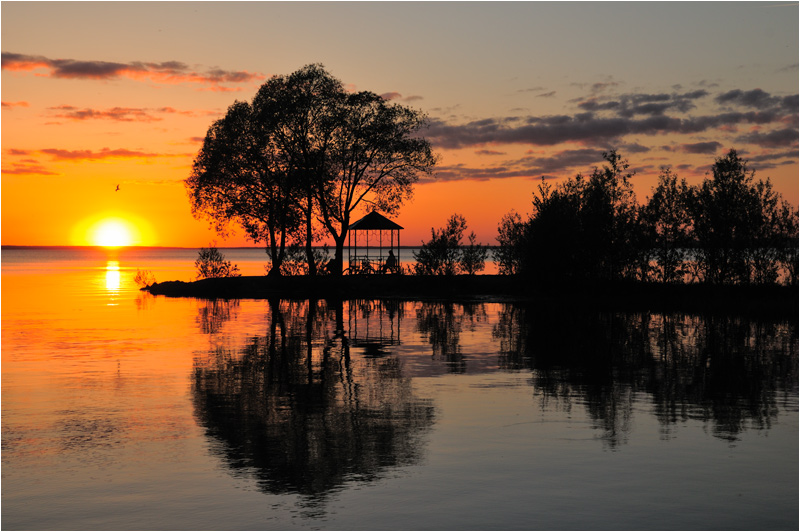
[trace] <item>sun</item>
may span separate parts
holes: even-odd
[[[123,247],[132,245],[134,242],[134,229],[131,224],[124,220],[111,218],[102,220],[96,223],[90,230],[88,239],[94,246],[111,247]]]

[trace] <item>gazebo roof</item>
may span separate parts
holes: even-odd
[[[351,230],[399,230],[404,228],[375,211],[373,211],[350,225],[348,229]]]

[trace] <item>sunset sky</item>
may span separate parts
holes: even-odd
[[[631,161],[638,200],[645,201],[664,164],[692,183],[700,182],[712,164],[730,148],[739,149],[760,178],[770,177],[776,189],[796,206],[798,202],[798,2],[585,3],[408,3],[22,2],[2,2],[2,245],[87,245],[103,243],[103,231],[114,233],[113,221],[134,245],[197,247],[216,239],[221,246],[253,245],[240,233],[224,241],[192,216],[183,183],[209,126],[236,100],[250,100],[269,75],[290,73],[310,63],[321,63],[350,89],[372,91],[428,113],[430,126],[425,135],[441,158],[435,176],[417,184],[413,201],[394,219],[406,228],[401,244],[416,245],[455,212],[464,215],[482,243],[494,243],[498,222],[507,211],[530,212],[531,195],[541,176],[557,181],[602,164],[601,152],[614,146]]]

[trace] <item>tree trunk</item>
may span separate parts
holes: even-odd
[[[335,245],[335,249],[334,260],[332,265],[332,269],[331,274],[338,276],[342,276],[343,272],[343,249],[346,237],[346,232],[342,232],[344,233],[338,237],[334,237]]]
[[[312,223],[313,219],[312,215],[313,205],[312,196],[310,192],[307,197],[306,216],[306,252],[308,267],[308,274],[314,277],[317,273],[317,267],[314,259],[312,243],[313,243],[313,230]]]

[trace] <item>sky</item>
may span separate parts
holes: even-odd
[[[417,245],[456,212],[464,216],[480,242],[494,244],[499,220],[509,211],[530,214],[532,194],[542,178],[555,183],[603,164],[602,152],[616,148],[636,172],[633,182],[639,202],[645,202],[665,164],[692,184],[701,183],[716,159],[735,147],[761,179],[770,178],[776,190],[797,207],[798,200],[798,2],[222,2],[1,2],[2,75],[2,245],[86,245],[122,243],[159,246],[198,247],[216,241],[219,246],[250,246],[241,230],[225,240],[213,232],[206,221],[193,218],[183,182],[211,124],[236,100],[250,101],[269,76],[290,74],[308,64],[320,63],[351,90],[368,90],[428,114],[429,127],[422,132],[440,158],[433,176],[422,179],[394,221],[405,227],[400,244]]]

